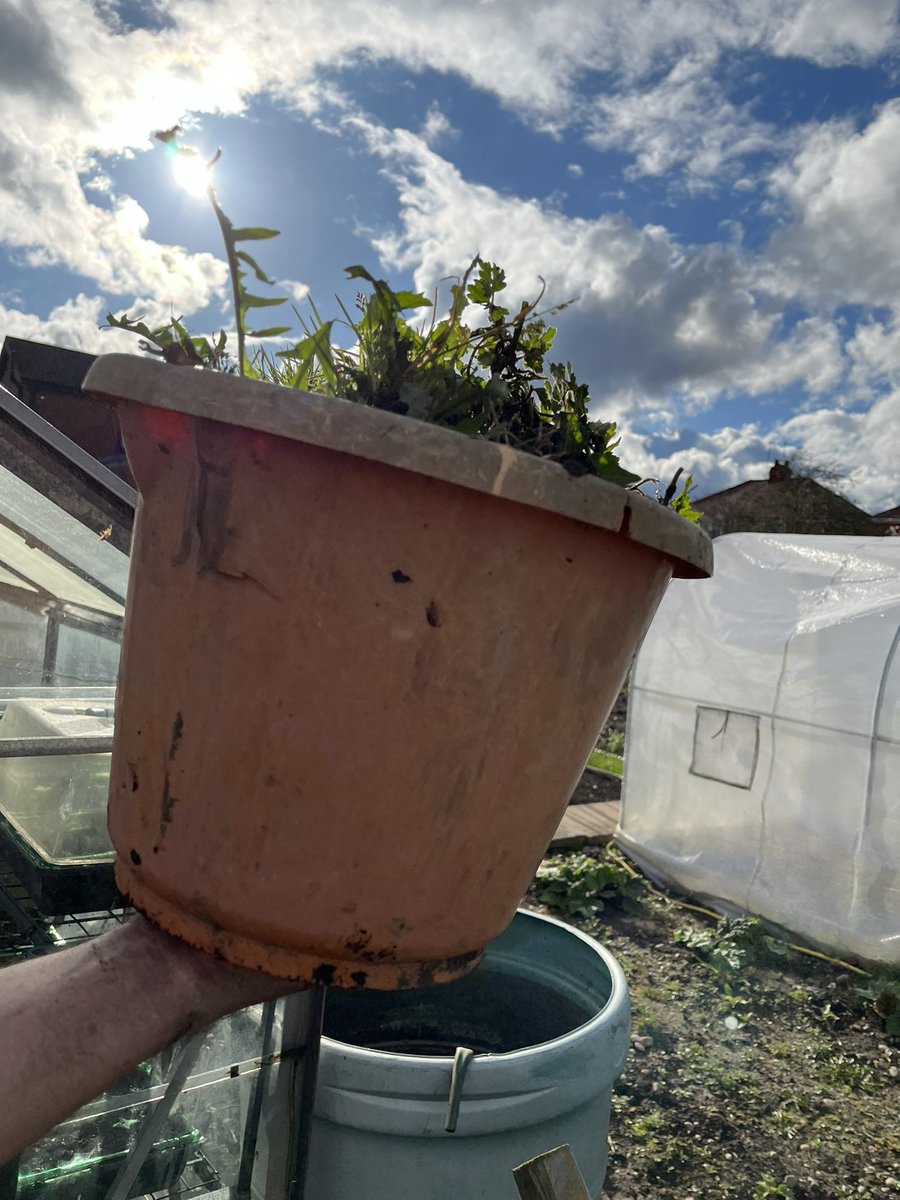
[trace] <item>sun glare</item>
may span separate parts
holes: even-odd
[[[198,155],[181,152],[174,155],[172,162],[173,174],[178,184],[192,196],[202,197],[206,194],[209,183],[209,172],[202,158]]]

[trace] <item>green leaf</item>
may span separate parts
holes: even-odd
[[[126,314],[118,318],[111,313],[107,313],[106,318],[106,322],[109,327],[116,328],[121,328],[127,331],[136,333],[144,337],[152,340],[157,336],[160,331],[153,332],[140,318],[133,320]]]
[[[481,304],[490,304],[495,294],[505,289],[506,285],[505,272],[494,264],[486,262],[480,262],[479,272],[475,281],[468,286],[467,297],[472,303]]]
[[[278,352],[278,357],[284,361],[296,364],[292,386],[303,389],[307,388],[316,366],[321,373],[321,384],[336,392],[337,376],[330,336],[333,322],[329,321],[320,325],[306,338],[296,344],[292,349]]]
[[[246,336],[250,337],[259,338],[275,337],[290,332],[291,327],[285,326],[257,330],[247,331]]]
[[[286,302],[285,298],[281,297],[269,298],[256,296],[250,293],[243,292],[241,296],[241,305],[242,311],[249,308],[260,307],[267,307],[280,305]]]
[[[186,345],[192,342],[191,337],[178,318],[173,318],[171,325],[182,344]]]
[[[254,272],[257,279],[262,282],[268,284],[274,284],[275,281],[268,277],[262,270],[253,257],[244,251],[240,250],[236,252],[236,257],[247,264]]]
[[[421,294],[408,291],[394,292],[394,297],[400,310],[406,311],[407,310],[425,307],[432,307],[432,301]]]
[[[693,476],[689,474],[681,491],[673,500],[671,506],[675,513],[694,523],[698,523],[702,514],[696,511],[692,506],[689,493],[693,483]]]
[[[594,463],[595,473],[600,477],[621,486],[626,487],[639,482],[641,477],[622,468],[617,457],[613,454],[605,453],[594,457]]]
[[[345,268],[345,273],[348,279],[354,279],[361,278],[373,284],[377,284],[378,280],[364,267],[360,265],[353,265]]]
[[[244,227],[237,229],[232,228],[231,232],[231,236],[234,241],[249,240],[263,240],[273,238],[279,236],[280,231],[258,227]]]

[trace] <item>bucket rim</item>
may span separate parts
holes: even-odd
[[[591,1018],[563,1034],[536,1044],[505,1052],[475,1052],[472,1068],[479,1064],[479,1075],[493,1063],[500,1069],[512,1064],[526,1064],[533,1059],[566,1054],[577,1043],[607,1026],[611,1034],[621,1025],[623,1012],[627,1015],[630,1011],[628,987],[622,968],[612,953],[601,943],[575,927],[554,917],[519,907],[512,918],[525,917],[563,930],[585,944],[603,963],[609,974],[611,985],[609,997],[603,1007]],[[407,1067],[413,1062],[424,1068],[438,1068],[444,1073],[453,1060],[452,1055],[406,1054],[390,1050],[379,1050],[346,1042],[323,1034],[322,1043],[339,1054],[351,1057],[363,1064],[386,1066]]]

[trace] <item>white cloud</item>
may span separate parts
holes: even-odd
[[[898,5],[896,0],[805,0],[801,5],[787,6],[783,20],[770,37],[770,45],[775,54],[802,57],[826,66],[871,62],[897,44]]]
[[[106,297],[79,294],[54,307],[46,313],[27,312],[22,306],[0,300],[0,344],[6,335],[96,354],[115,352],[141,353],[139,336],[126,331],[106,327],[106,316],[110,306]],[[176,313],[169,304],[148,298],[136,298],[127,306],[113,305],[114,316],[126,314],[133,320],[140,320],[152,328],[167,324]],[[192,330],[195,336],[215,337],[219,326],[214,329],[198,327]],[[235,346],[235,331],[226,324],[229,348]]]
[[[132,198],[113,194],[108,171],[98,168],[98,155],[125,155],[148,147],[152,128],[173,123],[192,107],[237,111],[242,104],[241,81],[247,77],[238,52],[228,64],[224,50],[205,70],[176,31],[113,33],[85,0],[68,3],[39,0],[22,8],[8,0],[0,0],[0,58],[17,58],[10,87],[6,69],[0,98],[0,239],[34,265],[62,265],[112,295],[151,292],[186,310],[202,308],[225,286],[225,265],[209,254],[190,255],[180,248],[148,240],[146,212]],[[16,30],[12,44],[3,37]]]
[[[46,314],[31,313],[19,308],[0,304],[0,342],[6,335],[96,354],[107,352],[138,352],[138,339],[122,330],[101,330],[107,310],[106,302],[102,297],[79,294],[54,307]]]
[[[885,104],[866,127],[857,131],[851,122],[842,120],[811,128],[802,149],[792,159],[772,171],[770,184],[773,195],[786,207],[786,224],[773,235],[766,254],[771,267],[767,285],[786,296],[799,296],[829,304],[848,303],[892,305],[900,292],[900,222],[896,220],[897,199],[900,194],[900,100]]]
[[[684,57],[674,63],[663,79],[654,85],[600,95],[595,100],[589,122],[588,143],[601,150],[616,148],[633,154],[633,162],[626,172],[630,177],[667,175],[675,166],[685,166],[689,187],[701,187],[729,164],[738,164],[750,154],[775,151],[783,137],[770,125],[754,119],[750,104],[736,105],[729,101],[720,83],[710,73],[708,60]]]
[[[787,336],[767,345],[763,354],[745,367],[738,367],[730,374],[729,386],[750,395],[776,394],[796,385],[800,386],[812,397],[830,394],[841,384],[847,368],[840,331],[834,321],[821,315],[800,320]]]
[[[431,103],[420,131],[422,138],[429,146],[433,146],[442,139],[449,137],[459,137],[459,130],[455,128],[449,119],[436,103]]]
[[[785,439],[803,447],[806,461],[834,463],[847,474],[846,492],[858,505],[871,512],[883,511],[900,503],[898,468],[900,461],[900,390],[895,389],[879,398],[865,411],[849,412],[834,408],[824,408],[801,414],[783,423],[779,431]]]
[[[506,195],[464,179],[458,170],[408,131],[388,131],[357,118],[347,120],[387,162],[397,185],[400,204],[400,227],[373,240],[388,268],[414,270],[416,286],[428,292],[442,279],[461,270],[476,253],[505,265],[512,304],[535,295],[543,276],[548,304],[578,299],[559,319],[559,353],[566,355],[577,345],[577,361],[598,395],[611,396],[623,408],[645,407],[675,388],[689,408],[709,407],[723,391],[760,395],[797,385],[814,395],[828,392],[840,384],[845,368],[838,326],[825,316],[806,317],[782,338],[779,308],[761,300],[752,287],[758,268],[738,244],[683,247],[660,226],[637,227],[622,215],[605,214],[593,220],[568,218],[536,200]]]
[[[523,7],[518,0],[423,5],[416,0],[399,0],[386,8],[361,0],[333,2],[324,21],[315,1],[269,0],[265,21],[247,22],[245,0],[173,0],[155,5],[162,28],[124,30],[107,5],[92,5],[86,0],[35,0],[27,7],[0,0],[5,91],[17,98],[14,112],[49,158],[70,164],[80,156],[143,148],[150,129],[172,125],[188,112],[240,113],[248,97],[269,90],[306,112],[317,104],[317,70],[348,66],[360,55],[456,73],[549,129],[569,123],[584,111],[583,72],[606,72],[611,91],[623,94],[618,137],[633,132],[645,162],[683,154],[672,143],[656,150],[648,144],[647,122],[656,112],[682,116],[687,142],[711,158],[724,154],[720,126],[731,134],[743,126],[743,113],[702,86],[723,51],[759,49],[823,60],[864,61],[897,45],[897,31],[889,18],[896,5],[883,0],[749,0],[741,5],[710,5],[704,0],[648,0],[625,7],[614,0],[544,0]],[[706,111],[707,136],[697,129],[703,103],[712,94],[723,112]],[[664,80],[656,95],[647,78],[662,68]],[[639,111],[640,94],[649,96],[644,114]],[[752,122],[741,136],[754,140]],[[674,143],[674,125],[663,140]]]
[[[147,291],[172,300],[177,307],[199,308],[225,285],[225,267],[211,255],[188,255],[179,247],[161,245],[146,238],[147,215],[134,199],[110,194],[106,174],[96,170],[91,156],[100,148],[121,151],[134,142],[146,143],[146,120],[133,123],[126,138],[110,138],[106,116],[115,109],[114,81],[94,63],[100,79],[83,74],[91,54],[79,37],[75,54],[63,53],[67,6],[54,25],[55,39],[47,29],[47,44],[59,47],[56,56],[65,63],[69,78],[55,89],[55,103],[46,104],[40,86],[17,95],[0,94],[0,238],[8,247],[19,248],[32,265],[63,265],[114,296]],[[80,179],[84,172],[88,189],[109,196],[103,205],[90,201]],[[88,27],[95,23],[88,14],[82,14]],[[129,70],[128,54],[119,69]],[[120,101],[129,108],[127,95]],[[142,71],[134,64],[137,79]]]
[[[869,320],[858,325],[854,335],[847,343],[847,351],[852,363],[849,381],[864,393],[882,385],[900,386],[900,324],[895,313],[885,322]]]
[[[429,5],[403,0],[387,7],[354,0],[333,4],[325,21],[315,0],[269,0],[265,21],[247,22],[244,0],[161,0],[153,6],[157,29],[125,28],[111,4],[92,4],[85,0],[33,0],[29,6],[0,0],[0,67],[5,84],[0,109],[0,240],[30,252],[32,262],[62,264],[112,294],[167,290],[177,308],[201,308],[224,284],[223,266],[210,257],[147,242],[144,212],[126,196],[102,205],[87,198],[109,185],[95,164],[98,156],[144,151],[151,129],[173,124],[189,113],[240,113],[250,97],[268,91],[300,111],[311,112],[334,88],[319,72],[350,66],[361,55],[457,73],[549,131],[585,118],[597,144],[619,146],[635,156],[635,171],[655,173],[685,161],[696,181],[772,140],[744,107],[731,105],[711,75],[722,52],[757,48],[829,61],[864,61],[897,43],[889,18],[894,6],[880,0],[828,0],[828,21],[816,21],[816,8],[803,0],[750,0],[740,6],[710,6],[702,0],[647,0],[627,7],[613,1],[547,0],[523,7],[517,0]],[[425,119],[426,142],[452,132],[448,117],[434,108]],[[585,71],[601,72],[608,81],[605,98],[594,101],[581,85]]]
[[[38,6],[4,0],[0,5],[0,77],[7,92],[14,95],[39,94],[44,103],[72,102],[77,99],[67,78],[63,59],[52,33],[52,21],[46,19]]]
[[[825,407],[801,414],[766,430],[758,422],[736,427],[725,426],[712,433],[692,433],[673,427],[668,437],[626,430],[622,437],[621,456],[631,469],[667,482],[679,467],[695,476],[695,497],[700,498],[750,479],[765,479],[775,458],[797,458],[808,464],[834,465],[846,477],[838,486],[854,503],[873,514],[900,503],[896,465],[900,460],[900,389],[880,398],[868,411],[855,412]]]
[[[713,433],[698,433],[674,429],[668,438],[625,429],[620,448],[622,461],[631,469],[649,478],[655,478],[665,485],[681,467],[685,477],[692,474],[694,482],[692,497],[698,498],[726,489],[748,479],[764,478],[780,446],[774,434],[763,432],[757,424],[751,423],[738,427],[724,427]]]
[[[284,292],[292,302],[296,304],[303,304],[309,297],[310,288],[308,284],[293,280],[287,279],[275,281],[279,293]]]

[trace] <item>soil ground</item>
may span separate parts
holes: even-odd
[[[576,916],[535,904],[598,937],[619,959],[628,980],[633,1012],[632,1049],[613,1098],[606,1200],[765,1200],[831,1200],[842,1196],[873,1200],[900,1193],[900,1038],[886,1036],[883,1013],[900,1002],[900,978],[884,980],[873,990],[872,980],[839,965],[789,950],[783,943],[765,937],[758,921],[728,926],[645,889],[638,901],[620,899],[612,886],[601,914]],[[574,876],[586,860],[574,852],[552,860]],[[616,850],[599,849],[586,857],[624,869]],[[687,944],[693,939],[708,944],[702,953]]]
[[[583,774],[570,799],[568,804],[583,804],[604,801],[619,800],[621,791],[621,778],[612,776],[604,772],[588,769]]]
[[[619,694],[600,736],[600,741],[610,734],[618,734],[624,737],[626,731],[627,715],[628,685],[626,685]]]
[[[619,799],[621,791],[621,778],[602,772],[587,768],[568,802],[572,804],[580,804]],[[608,749],[610,736],[624,740],[627,716],[627,689],[622,690],[598,738],[597,746],[601,749]],[[621,746],[616,744],[614,753],[622,754]]]
[[[548,910],[599,938],[618,957],[628,980],[632,1005],[632,1051],[614,1094],[605,1200],[766,1200],[830,1200],[849,1196],[869,1200],[900,1195],[900,1035],[900,1013],[900,971],[862,975],[845,966],[794,951],[764,933],[758,921],[731,926],[646,886],[638,904],[618,896],[614,885],[605,889],[598,913]],[[618,782],[587,771],[572,798],[573,803],[618,798]],[[621,692],[597,743],[600,747],[626,730],[628,687]],[[556,858],[574,881],[586,861],[574,851]],[[586,857],[632,870],[614,848],[598,849]]]

